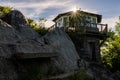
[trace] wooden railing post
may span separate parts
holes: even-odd
[[[101,28],[101,33],[103,30],[103,26],[104,25],[100,24]]]
[[[108,25],[106,23],[106,33],[108,30]]]

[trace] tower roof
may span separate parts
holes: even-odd
[[[97,18],[98,23],[100,23],[102,18],[102,15],[97,14],[88,12],[78,10],[77,12],[82,12],[84,14],[93,15],[91,16],[96,16]],[[74,13],[73,11],[69,11],[69,12],[62,13],[57,15],[57,16],[52,20],[55,21],[62,16],[69,15],[70,15]]]

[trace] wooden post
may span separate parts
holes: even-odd
[[[57,27],[57,22],[55,22],[55,27]]]
[[[101,27],[101,33],[103,30],[103,25],[101,24],[100,23]]]
[[[106,23],[106,34],[108,30],[108,25]]]

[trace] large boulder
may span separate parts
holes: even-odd
[[[78,53],[77,53],[74,45],[70,38],[64,31],[59,28],[55,28],[55,29],[44,36],[43,39],[46,43],[48,45],[50,45],[54,47],[54,49],[56,49],[59,56],[51,59],[54,61],[54,65],[58,67],[59,69],[65,71],[63,72],[68,72],[72,71],[76,69],[78,69],[77,61],[79,58],[79,57]]]
[[[43,41],[39,42],[35,39],[39,39],[40,37],[40,35],[31,28],[28,24],[26,20],[21,12],[15,10],[10,13],[2,18],[2,21],[0,18],[0,74],[0,80],[16,80],[18,78],[20,80],[23,76],[24,78],[23,80],[25,80],[25,76],[26,77],[29,78],[27,77],[34,75],[32,74],[36,69],[36,73],[37,71],[39,75],[41,73],[47,74],[48,69],[50,64],[49,65],[49,60],[51,57],[55,57],[57,53],[55,52],[54,48],[48,45],[46,45]],[[28,75],[28,74],[31,70],[31,75]],[[24,63],[24,60],[27,60],[27,62]],[[33,68],[33,66],[36,66],[36,68]],[[35,77],[38,75],[36,74],[34,77]],[[30,69],[30,70],[27,69],[31,68]],[[31,76],[30,78],[32,79]],[[24,76],[23,74],[24,72]]]
[[[79,57],[75,49],[74,45],[69,37],[65,32],[60,29],[57,28],[52,31],[49,32],[49,33],[42,37],[29,26],[25,18],[21,12],[14,10],[5,16],[1,18],[0,23],[0,58],[1,64],[0,68],[3,70],[0,70],[0,72],[3,74],[0,74],[0,79],[3,80],[15,80],[16,78],[21,79],[21,78],[24,79],[27,77],[28,80],[35,78],[37,79],[37,76],[42,74],[47,75],[56,75],[56,74],[68,72],[73,71],[76,69],[78,69],[77,65],[77,61],[79,58]],[[8,72],[4,73],[2,73],[6,71]],[[9,64],[8,68],[6,65],[8,65]],[[13,76],[10,75],[13,74]],[[5,78],[8,77],[8,79]],[[4,79],[1,78],[3,77]],[[33,72],[34,70],[34,74]]]
[[[26,18],[25,17],[21,12],[17,10],[14,10],[12,11],[8,14],[1,18],[2,20],[6,22],[10,25],[15,29],[16,29],[18,34],[21,35],[22,39],[24,38],[33,39],[41,35],[37,35],[39,34],[33,30],[29,25]]]

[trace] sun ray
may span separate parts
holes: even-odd
[[[75,7],[71,10],[74,12],[78,11],[77,10],[77,8]]]
[[[75,7],[74,6],[71,10],[75,13],[81,8]]]

